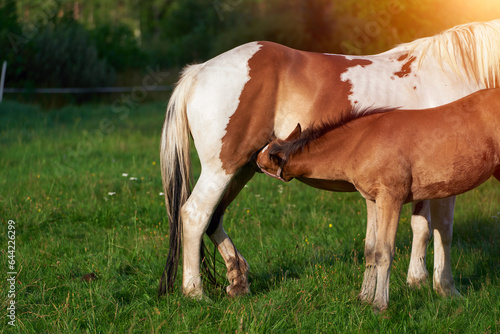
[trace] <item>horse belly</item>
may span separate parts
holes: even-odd
[[[296,179],[305,184],[318,189],[339,192],[353,192],[357,191],[353,184],[345,181],[327,180],[318,179],[304,178],[298,178]]]

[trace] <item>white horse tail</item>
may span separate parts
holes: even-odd
[[[190,153],[190,135],[189,124],[186,111],[187,101],[197,75],[203,64],[187,66],[183,72],[179,81],[172,94],[167,107],[165,120],[161,137],[160,156],[161,171],[170,230],[169,241],[169,252],[165,268],[161,279],[158,293],[162,296],[167,290],[172,291],[177,272],[182,239],[182,226],[180,214],[181,207],[187,200],[190,194],[192,181]]]

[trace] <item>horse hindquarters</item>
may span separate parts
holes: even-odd
[[[255,151],[264,144],[272,133],[272,127],[252,127],[250,123],[255,121],[265,108],[256,108],[252,101],[245,101],[243,96],[250,80],[248,61],[260,47],[254,42],[229,51],[205,63],[196,78],[196,82],[187,104],[187,115],[191,132],[201,165],[202,173],[189,199],[182,209],[182,215],[184,238],[184,266],[183,289],[186,294],[198,295],[202,294],[199,266],[200,262],[199,251],[203,234],[207,231],[212,240],[217,246],[226,264],[228,271],[228,278],[231,284],[228,288],[228,294],[233,295],[248,292],[248,266],[222,227],[222,219],[225,209],[253,175],[253,170],[249,171],[248,163]],[[235,116],[243,116],[244,121]],[[257,135],[253,129],[258,129]]]

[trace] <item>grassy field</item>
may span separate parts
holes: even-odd
[[[0,286],[2,306],[0,333],[341,333],[359,332],[400,333],[500,333],[500,186],[491,179],[479,188],[458,198],[452,250],[452,267],[456,285],[464,298],[446,299],[434,293],[430,284],[419,289],[410,288],[405,284],[411,247],[410,208],[405,206],[399,227],[395,260],[392,268],[389,310],[379,316],[357,301],[364,271],[363,256],[366,211],[361,195],[322,192],[296,182],[285,184],[258,174],[230,207],[225,217],[225,228],[250,265],[251,296],[228,299],[221,290],[207,287],[212,302],[197,302],[185,299],[180,292],[180,278],[175,293],[158,299],[156,291],[166,258],[168,242],[168,225],[163,201],[158,153],[160,131],[164,116],[164,103],[153,103],[137,107],[120,108],[103,105],[72,107],[48,111],[7,101],[0,105],[0,245],[3,282]],[[14,299],[9,298],[11,283],[7,279],[11,271],[17,272]],[[12,299],[15,303],[15,327],[9,326],[8,309]],[[9,231],[15,231],[15,254],[8,251]],[[428,269],[432,273],[432,242],[428,252]],[[219,274],[225,275],[224,267],[219,265]],[[9,260],[14,260],[13,268],[9,268]],[[87,280],[92,273],[96,279]]]

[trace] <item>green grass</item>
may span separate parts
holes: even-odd
[[[0,234],[1,266],[5,279],[8,271],[8,220],[15,220],[16,246],[16,326],[12,328],[6,315],[9,300],[6,279],[0,286],[3,313],[0,319],[0,332],[27,333],[289,333],[409,332],[500,333],[500,246],[498,242],[500,235],[500,187],[496,181],[491,180],[457,199],[452,261],[455,283],[464,298],[447,300],[434,293],[430,284],[419,289],[410,288],[405,284],[411,245],[410,208],[405,206],[398,231],[397,249],[391,277],[389,310],[381,315],[374,314],[369,306],[360,304],[356,299],[363,277],[363,253],[366,211],[363,198],[357,193],[340,194],[315,190],[297,182],[285,184],[261,175],[255,177],[230,207],[225,217],[225,228],[250,265],[251,296],[228,299],[221,290],[206,288],[212,303],[186,300],[180,292],[180,276],[177,282],[177,291],[163,298],[157,299],[156,291],[166,258],[168,243],[168,226],[163,200],[158,156],[159,138],[165,107],[164,103],[154,103],[130,109],[128,114],[105,105],[70,107],[48,111],[7,101],[0,105]],[[98,280],[86,282],[81,277],[94,272]],[[428,252],[428,269],[432,273],[432,242]],[[225,269],[220,264],[219,273],[224,276]],[[196,165],[195,176],[200,173]]]

